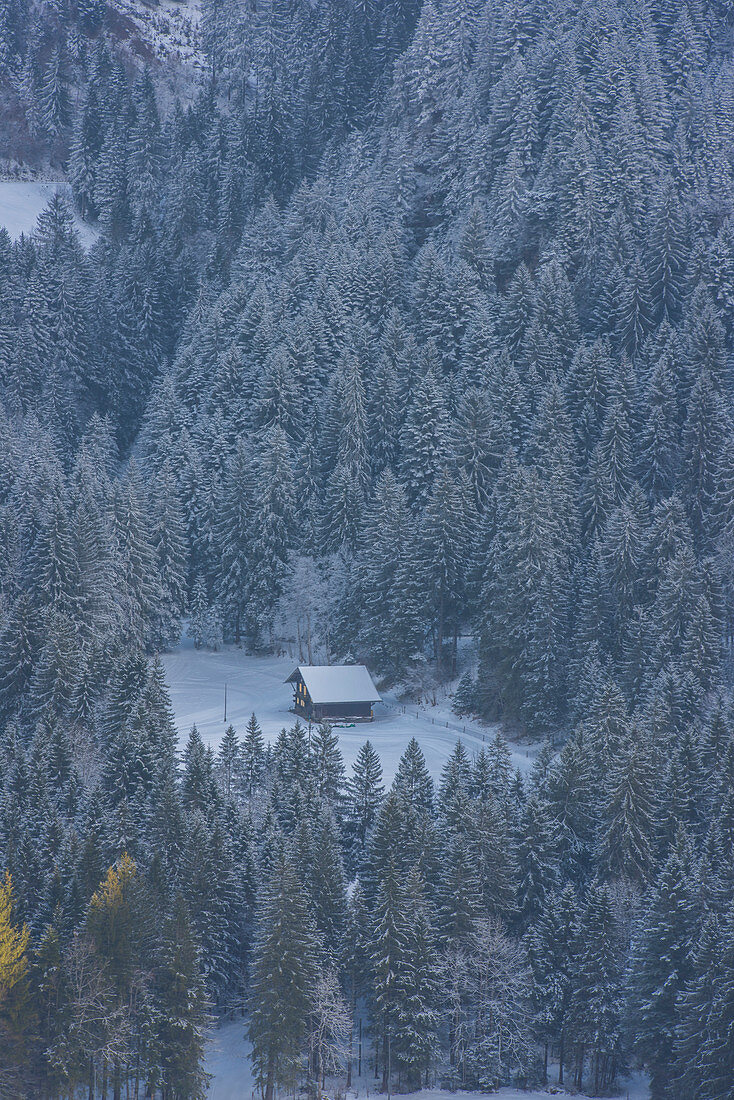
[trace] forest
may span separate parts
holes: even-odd
[[[734,452],[731,373],[734,332],[734,3],[708,0],[202,0],[201,71],[173,95],[162,60],[136,55],[119,35],[112,0],[0,0],[0,134],[10,162],[65,174],[77,213],[100,231],[89,250],[80,243],[69,202],[56,195],[29,236],[0,235],[0,1097],[205,1098],[204,1044],[214,1017],[241,1010],[264,1100],[302,1087],[320,1100],[325,1078],[346,1070],[356,1020],[365,1022],[379,1089],[411,1091],[427,1083],[485,1091],[554,1081],[605,1096],[636,1066],[649,1075],[652,1100],[727,1100],[734,1074],[734,713],[731,694],[734,621]],[[454,708],[544,743],[531,776],[513,775],[502,737],[473,759],[459,744],[438,783],[412,741],[390,786],[369,743],[347,776],[333,730],[292,727],[266,745],[255,718],[211,752],[195,730],[180,748],[159,654],[177,645],[185,623],[198,645],[272,652],[288,636],[315,659],[366,662],[381,684],[411,700],[455,681]],[[477,660],[460,662],[468,638]]]

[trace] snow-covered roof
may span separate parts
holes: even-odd
[[[285,682],[292,683],[301,678],[313,703],[341,703],[378,702],[381,698],[375,687],[369,672],[364,665],[321,665],[317,666],[298,666]]]

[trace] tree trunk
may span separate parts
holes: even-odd
[[[273,1100],[274,1094],[274,1067],[272,1058],[269,1059],[264,1099],[265,1100]]]
[[[558,1084],[563,1086],[564,1082],[564,1033],[562,1029],[560,1034],[559,1055],[559,1067]]]
[[[387,1063],[387,1088],[388,1100],[390,1100],[391,1092],[391,1034],[388,1032],[387,1043],[388,1056]]]
[[[438,673],[440,678],[442,671],[442,653],[444,630],[444,592],[442,586],[440,591],[439,610],[436,644],[436,657]]]
[[[351,1088],[352,1078],[353,1049],[354,1029],[354,1020],[356,1005],[356,988],[353,974],[352,973],[351,988],[352,993],[351,1002],[350,1031],[349,1040],[348,1065],[346,1085],[347,1089]]]
[[[583,1086],[583,1079],[585,1056],[585,1052],[583,1046],[580,1046],[577,1056],[577,1064],[576,1079],[575,1083],[578,1090],[581,1091]]]

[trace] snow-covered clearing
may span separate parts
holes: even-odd
[[[54,193],[58,192],[71,199],[71,189],[68,183],[57,181],[18,181],[0,180],[0,227],[6,228],[11,238],[15,240],[23,234],[28,235],[34,231],[39,214],[46,208]],[[94,228],[75,217],[75,225],[83,246],[89,249],[97,238],[98,232]]]
[[[192,725],[196,725],[205,742],[216,748],[229,722],[241,733],[251,713],[256,714],[266,738],[273,741],[281,729],[292,725],[296,718],[288,711],[292,700],[292,687],[283,682],[299,662],[297,657],[254,657],[235,647],[227,647],[217,652],[195,649],[189,639],[185,638],[178,649],[162,657],[180,736],[183,745]],[[463,721],[451,715],[447,707],[404,706],[388,693],[375,708],[375,721],[337,729],[345,762],[350,767],[363,743],[369,738],[380,755],[386,780],[392,781],[400,758],[411,737],[415,736],[422,748],[432,775],[437,778],[460,737],[471,753],[495,736],[496,728]],[[524,747],[511,744],[513,766],[525,772],[531,767],[538,746]],[[227,699],[227,724],[224,720],[225,684]]]
[[[245,1020],[239,1019],[227,1022],[215,1029],[208,1046],[206,1068],[212,1077],[208,1100],[257,1100],[258,1095],[253,1081],[249,1057],[250,1045],[244,1037]],[[570,1095],[551,1085],[547,1091],[524,1091],[506,1088],[493,1095],[503,1100],[548,1100],[549,1095],[562,1096]],[[410,1100],[486,1100],[486,1094],[466,1092],[453,1093],[445,1090],[431,1089],[412,1094]],[[355,1087],[347,1095],[349,1100],[380,1100],[381,1095],[375,1087],[375,1080],[367,1069],[362,1078],[355,1082]],[[618,1096],[630,1100],[647,1100],[650,1092],[644,1079],[637,1077],[619,1086]]]

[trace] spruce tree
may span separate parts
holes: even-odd
[[[218,594],[224,610],[227,630],[239,645],[243,625],[253,536],[255,481],[252,458],[244,440],[239,438],[235,452],[229,461],[221,487],[214,528],[215,549],[220,560]],[[192,620],[195,613],[192,603]],[[196,588],[193,599],[197,599]]]
[[[370,741],[366,741],[360,749],[352,768],[352,774],[347,783],[347,820],[346,827],[349,839],[350,866],[357,871],[365,859],[368,839],[375,822],[383,798],[382,767],[379,758]]]
[[[588,1057],[592,1088],[598,1094],[612,1085],[619,1069],[622,1053],[621,1021],[623,1004],[622,987],[622,960],[609,895],[604,888],[592,886],[580,918],[571,967],[569,1030],[574,1046],[574,1082],[577,1088],[583,1088],[585,1064]]]
[[[655,781],[655,771],[651,744],[634,733],[631,741],[614,761],[608,779],[606,800],[599,840],[599,861],[606,874],[612,877],[625,876],[643,887],[649,882],[655,865],[660,817]]]
[[[157,1032],[155,1040],[160,1069],[160,1084],[165,1094],[186,1096],[194,1100],[205,1100],[210,1079],[204,1068],[205,1046],[208,1020],[206,995],[199,968],[199,955],[184,902],[179,898],[175,901],[173,914],[163,924],[160,947],[160,958],[155,975],[155,1001],[157,1012]]]
[[[225,796],[228,800],[234,797],[236,793],[241,773],[241,747],[235,728],[230,724],[226,729],[219,747],[217,765]]]
[[[282,855],[273,867],[259,907],[251,974],[249,1034],[255,1073],[266,1100],[273,1100],[275,1089],[295,1085],[308,1041],[308,1020],[313,1007],[314,988],[317,975],[318,943],[306,895],[288,856]]]
[[[693,952],[691,976],[677,1003],[676,1053],[677,1077],[676,1085],[696,1100],[709,1096],[725,1095],[734,1071],[734,1059],[730,1040],[734,1006],[734,981],[732,977],[732,918],[730,912],[721,923],[714,914],[708,918]]]
[[[547,1080],[549,1044],[557,1044],[559,1070],[558,1083],[563,1085],[568,1022],[571,1009],[572,979],[578,916],[578,903],[573,887],[569,885],[548,895],[543,911],[526,935],[528,958],[532,976],[532,999],[536,1032],[545,1045],[544,1072]]]
[[[693,947],[700,933],[702,916],[697,879],[696,861],[687,838],[681,833],[662,870],[633,942],[633,1017],[636,1035],[636,1045],[649,1070],[653,1100],[660,1100],[668,1095],[679,1068],[675,1058],[675,1015],[677,999],[693,973]]]
[[[262,781],[264,768],[264,743],[261,729],[254,712],[248,720],[242,745],[242,778],[245,792],[250,799]]]

